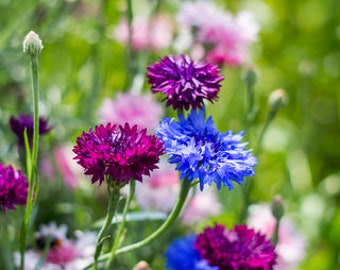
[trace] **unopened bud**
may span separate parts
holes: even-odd
[[[281,196],[280,195],[276,195],[272,200],[271,205],[271,210],[273,215],[277,221],[281,220],[284,214],[284,209],[283,200]]]
[[[243,77],[244,81],[248,84],[246,85],[251,88],[256,83],[257,79],[257,75],[254,69],[252,68],[254,67],[248,66],[245,71],[243,75]]]
[[[132,269],[135,270],[151,270],[151,269],[147,262],[143,261],[141,261]]]
[[[268,102],[272,107],[278,108],[287,104],[288,102],[288,97],[286,93],[283,89],[277,89],[271,93],[269,97]]]
[[[34,31],[30,31],[26,36],[23,42],[23,52],[32,56],[36,56],[42,51],[43,47],[43,45],[41,39],[40,40],[38,33],[37,35]]]

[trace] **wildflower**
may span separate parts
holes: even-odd
[[[102,122],[106,123],[110,122],[114,124],[122,125],[126,122],[132,125],[136,125],[141,128],[153,129],[157,125],[162,114],[163,113],[162,106],[153,100],[151,95],[135,95],[128,93],[118,93],[115,100],[105,99],[99,111],[100,118]]]
[[[26,203],[28,191],[28,183],[25,175],[22,174],[21,170],[16,170],[10,165],[6,167],[0,163],[0,210],[6,213],[6,209],[14,210],[15,209],[14,205],[25,205]]]
[[[154,93],[160,92],[166,95],[166,106],[171,106],[175,109],[183,109],[188,110],[191,106],[193,109],[200,108],[204,105],[204,100],[206,99],[212,102],[217,99],[218,92],[221,86],[220,82],[223,80],[223,76],[218,74],[219,70],[216,66],[204,62],[200,63],[196,63],[188,56],[181,55],[179,56],[166,56],[158,62],[148,67],[148,82],[152,85],[150,90]]]
[[[173,29],[170,19],[164,15],[153,16],[151,19],[143,16],[134,16],[132,23],[132,35],[131,39],[132,43],[132,47],[137,51],[146,50],[150,49],[153,50],[163,49],[169,47],[172,41]],[[129,28],[127,19],[122,19],[114,29],[114,38],[119,42],[127,46],[129,42]]]
[[[182,114],[177,123],[174,119],[164,118],[155,132],[164,144],[165,151],[169,156],[169,163],[177,164],[176,170],[180,171],[180,179],[186,179],[190,182],[197,178],[200,180],[200,189],[203,190],[203,186],[207,184],[211,185],[214,181],[219,190],[221,185],[228,186],[229,189],[233,189],[232,181],[241,184],[246,176],[254,176],[254,167],[257,161],[253,155],[251,155],[249,150],[245,150],[246,143],[241,143],[244,133],[242,132],[235,134],[231,131],[223,133],[218,131],[211,117],[205,121],[204,110],[196,111],[192,110],[186,119]]]
[[[70,239],[66,238],[67,228],[66,224],[58,226],[53,222],[48,225],[42,225],[36,235],[36,248],[25,251],[25,270],[31,270],[36,269],[36,266],[41,258],[42,252],[49,243],[49,249],[45,260],[39,269],[44,270],[52,269],[57,270],[67,269],[80,270],[85,268],[92,261],[92,257],[95,249],[96,239],[96,234],[89,232],[76,232],[76,239]],[[20,260],[19,251],[14,254],[16,265],[19,265]]]
[[[38,33],[37,35],[34,31],[30,31],[26,36],[23,42],[23,52],[28,54],[32,56],[37,56],[42,51],[43,47],[41,39],[40,40]]]
[[[166,265],[167,269],[174,270],[218,270],[218,267],[210,266],[201,256],[198,251],[194,248],[194,244],[196,241],[196,235],[191,235],[181,238],[177,239],[173,241],[167,249],[165,254],[166,260]]]
[[[18,139],[20,148],[24,146],[24,131],[26,128],[27,132],[27,135],[30,145],[32,145],[33,139],[33,134],[34,124],[33,115],[31,114],[22,114],[17,117],[12,116],[9,121],[10,126],[12,130],[16,135]],[[50,131],[53,127],[48,126],[48,121],[47,119],[43,117],[39,117],[39,134],[41,135],[45,134]]]
[[[253,14],[247,11],[243,11],[235,15],[225,11],[215,5],[213,1],[206,1],[201,0],[193,2],[184,2],[177,16],[177,21],[185,28],[191,28],[192,38],[196,44],[202,44],[206,50],[206,57],[207,61],[217,64],[240,65],[246,62],[248,58],[249,50],[250,45],[256,40],[259,29],[257,22],[253,19]]]
[[[104,180],[105,176],[109,176],[116,184],[127,183],[131,179],[142,181],[142,175],[149,175],[152,170],[158,168],[156,165],[159,161],[159,156],[163,154],[163,146],[159,139],[152,135],[147,135],[145,129],[139,131],[136,125],[131,127],[127,123],[123,126],[119,126],[110,123],[103,125],[96,126],[94,130],[91,129],[77,138],[77,144],[73,149],[77,163],[81,165],[84,169],[85,175],[92,175],[92,183],[99,181],[100,185]]]
[[[278,237],[278,242],[276,247],[276,251],[278,256],[277,261],[277,265],[273,268],[276,270],[290,270],[297,269],[300,263],[305,257],[306,243],[306,239],[301,233],[297,231],[296,227],[292,220],[285,216],[281,218]],[[274,217],[271,212],[270,206],[266,204],[259,204],[255,205],[251,205],[249,208],[249,216],[247,222],[248,226],[264,234],[271,239],[274,233],[276,221]]]
[[[194,246],[198,251],[202,258],[207,261],[209,265],[218,266],[218,269],[258,269],[271,270],[275,264],[276,256],[272,243],[262,234],[258,233],[244,225],[238,225],[232,230],[226,230],[223,225],[215,224],[213,228],[207,227],[202,233],[198,235]]]

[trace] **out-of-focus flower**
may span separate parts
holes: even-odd
[[[186,208],[185,208],[181,217],[182,222],[187,225],[191,225],[203,220],[211,216],[217,215],[221,212],[222,208],[216,193],[214,189],[208,188],[202,192],[198,190],[197,191],[189,202]]]
[[[41,39],[40,40],[38,33],[37,35],[34,31],[30,31],[25,37],[24,41],[23,42],[23,52],[33,56],[37,56],[42,50],[43,49],[43,45]]]
[[[137,183],[135,193],[135,197],[139,206],[143,210],[156,210],[164,212],[170,212],[173,207],[178,194],[180,184],[179,181],[179,176],[172,166],[164,161],[159,162],[159,169],[151,172],[150,176],[143,177],[143,183]]]
[[[34,124],[33,115],[31,114],[22,114],[17,117],[12,116],[9,121],[10,126],[12,130],[16,135],[18,139],[19,144],[20,148],[24,146],[24,133],[25,127],[27,131],[27,135],[29,143],[32,144],[33,142],[33,134]],[[43,117],[39,117],[39,134],[41,135],[45,134],[51,130],[53,128],[48,125],[48,121],[47,119]]]
[[[166,106],[171,106],[175,109],[182,109],[189,110],[190,107],[194,109],[201,108],[204,104],[204,100],[208,100],[212,102],[217,99],[218,92],[221,86],[220,82],[223,80],[223,76],[219,74],[219,69],[215,66],[205,62],[199,63],[194,62],[189,56],[179,55],[181,56],[166,56],[149,67],[147,72],[148,82],[152,85],[150,90],[154,93],[160,92],[165,94]]]
[[[203,44],[206,49],[206,59],[214,63],[219,64],[240,65],[247,61],[248,57],[249,46],[252,42],[256,41],[259,28],[253,17],[252,13],[244,10],[235,16],[215,6],[214,1],[207,1],[201,0],[199,1],[183,3],[177,17],[178,22],[183,26],[192,28],[193,38],[194,42]]]
[[[21,170],[16,170],[10,165],[6,167],[0,163],[0,211],[6,212],[6,209],[15,210],[15,205],[25,205],[26,203],[28,191],[28,183],[25,175],[22,174]]]
[[[81,169],[73,158],[72,146],[68,145],[64,145],[66,146],[57,146],[54,150],[54,156],[56,165],[67,187],[71,188],[69,189],[74,189],[78,187],[78,180],[81,179],[81,178],[83,174]]]
[[[196,235],[190,235],[182,238],[179,238],[173,241],[167,249],[165,254],[166,260],[166,265],[167,269],[172,270],[218,270],[218,267],[210,266],[208,264],[201,256],[198,251],[194,247],[196,240]]]
[[[226,230],[223,225],[215,224],[213,228],[207,227],[202,233],[197,236],[194,246],[198,251],[201,257],[208,262],[209,265],[216,266],[220,269],[257,269],[272,270],[276,260],[277,255],[275,253],[274,247],[270,241],[266,239],[265,235],[258,233],[244,225],[238,225],[232,230]]]
[[[66,239],[67,227],[68,226],[64,225],[57,226],[54,222],[47,225],[42,225],[36,235],[36,249],[32,249],[25,252],[25,270],[33,270],[41,258],[43,249],[49,244],[49,249],[45,260],[40,270],[80,270],[85,268],[92,261],[92,257],[95,249],[96,241],[96,234],[89,232],[76,232],[76,240]],[[19,265],[20,259],[19,251],[14,255],[16,265]]]
[[[130,127],[128,123],[123,126],[119,126],[109,123],[106,125],[99,125],[87,132],[83,132],[77,139],[77,145],[72,149],[76,155],[74,159],[83,167],[86,175],[92,175],[92,183],[99,181],[100,185],[104,180],[105,176],[109,176],[114,183],[118,185],[122,183],[128,183],[131,179],[141,181],[143,175],[149,175],[152,170],[158,168],[157,165],[160,156],[164,152],[162,142],[153,135],[146,135],[146,129],[138,130],[137,126]]]
[[[277,265],[273,268],[276,270],[291,270],[296,269],[305,256],[306,245],[306,241],[305,237],[296,230],[295,226],[292,221],[284,216],[281,220],[280,223],[278,239],[278,243],[276,247],[276,251],[278,256]],[[269,238],[273,236],[275,229],[276,220],[271,213],[270,206],[265,204],[260,205],[251,205],[249,209],[249,217],[247,222],[248,226],[264,234]]]
[[[163,15],[159,15],[150,19],[146,17],[140,16],[134,16],[132,24],[132,47],[136,50],[145,50],[149,49],[154,50],[163,49],[169,47],[171,43],[173,34],[173,27],[171,21],[167,16]],[[119,42],[125,45],[128,45],[129,39],[129,28],[127,19],[122,19],[116,27],[114,31],[114,38]]]
[[[153,129],[156,127],[163,112],[162,106],[153,100],[151,95],[134,95],[130,93],[118,93],[115,100],[105,99],[102,105],[99,110],[100,120],[105,123],[109,123],[110,122],[114,124],[122,125],[127,122],[131,125],[136,125],[141,128],[146,128],[149,130]]]
[[[156,135],[159,136],[164,145],[165,150],[169,157],[169,163],[173,164],[177,164],[176,170],[180,171],[180,179],[186,179],[190,182],[198,178],[200,182],[200,190],[206,184],[211,185],[214,181],[219,190],[221,185],[228,186],[229,189],[233,189],[233,181],[239,184],[243,182],[245,177],[254,175],[254,167],[257,162],[256,158],[250,154],[250,151],[245,149],[246,143],[241,143],[244,133],[242,132],[235,134],[231,131],[223,133],[218,131],[211,117],[205,121],[204,110],[197,111],[192,110],[186,119],[183,115],[180,115],[177,123],[174,119],[164,118],[156,130]]]
[[[144,261],[141,261],[135,265],[133,269],[134,270],[151,270],[151,269],[148,263]]]

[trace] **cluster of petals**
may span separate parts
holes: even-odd
[[[184,2],[182,5],[177,17],[178,22],[185,27],[192,28],[193,40],[203,45],[207,49],[206,54],[206,59],[214,63],[219,64],[239,65],[247,61],[249,48],[252,43],[256,41],[259,28],[258,23],[254,20],[252,12],[247,11],[243,11],[234,16],[228,12],[216,6],[213,1],[198,0],[193,2]]]
[[[28,183],[25,175],[22,174],[21,170],[15,170],[11,165],[7,166],[7,167],[0,163],[0,211],[6,212],[6,209],[14,210],[16,205],[25,205],[27,200],[28,188]]]
[[[16,136],[17,136],[19,143],[20,146],[24,146],[24,131],[26,128],[27,132],[28,141],[32,144],[33,136],[34,122],[33,115],[31,114],[21,114],[17,116],[18,117],[12,116],[9,121],[9,122],[11,129]],[[48,132],[53,128],[48,125],[48,121],[47,119],[43,117],[39,117],[39,134],[42,135]]]
[[[156,50],[163,49],[169,47],[172,41],[173,33],[173,27],[171,21],[167,16],[163,15],[159,15],[151,18],[144,16],[134,16],[132,23],[131,40],[133,49],[138,51],[145,50]],[[130,34],[128,20],[124,18],[122,18],[114,30],[114,38],[119,42],[125,45],[129,45]]]
[[[198,234],[194,246],[202,258],[207,261],[209,265],[218,267],[218,269],[222,269],[231,270],[236,269],[255,270],[259,269],[268,270],[272,270],[276,262],[276,258],[277,256],[273,244],[263,234],[255,232],[253,229],[249,229],[246,225],[237,225],[233,230],[226,230],[224,226],[215,223],[215,226],[206,228],[202,233]]]
[[[205,184],[212,185],[214,182],[219,190],[222,184],[233,190],[233,181],[239,184],[243,183],[245,177],[254,175],[254,167],[257,162],[256,158],[245,148],[248,143],[241,143],[244,133],[242,132],[235,134],[231,131],[223,133],[219,132],[210,116],[206,121],[203,110],[192,110],[186,119],[184,115],[179,115],[178,122],[173,119],[165,118],[161,121],[155,132],[159,137],[163,143],[166,152],[169,157],[169,163],[176,164],[176,168],[180,173],[180,179],[186,179],[190,182],[198,178],[200,182],[200,188],[202,191]]]
[[[131,179],[141,181],[143,175],[149,175],[152,170],[158,168],[159,157],[163,154],[163,146],[159,139],[152,135],[146,135],[146,129],[139,130],[136,125],[131,127],[126,123],[124,126],[107,123],[109,124],[96,126],[94,130],[90,129],[88,132],[84,132],[77,139],[77,145],[73,148],[73,152],[77,155],[73,158],[84,168],[84,174],[92,176],[92,183],[99,181],[99,185],[103,182],[106,176],[112,179],[118,185],[122,183],[128,183]]]
[[[102,105],[99,110],[100,121],[104,123],[109,123],[109,122],[114,124],[123,125],[127,122],[131,125],[136,125],[141,128],[146,128],[150,131],[156,127],[163,112],[162,106],[160,104],[153,100],[151,94],[136,95],[129,93],[117,93],[116,97],[114,100],[107,98],[103,101]]]
[[[25,253],[25,265],[24,270],[30,270],[37,269],[36,267],[42,259],[42,252],[48,243],[49,245],[49,249],[45,259],[39,269],[44,270],[81,270],[91,263],[95,248],[96,242],[96,234],[91,232],[84,232],[76,231],[76,239],[69,239],[66,237],[67,229],[67,225],[57,225],[53,222],[48,225],[42,225],[36,235],[36,247],[28,250]],[[20,265],[20,256],[18,251],[14,254],[16,266]]]
[[[278,243],[276,247],[276,251],[278,256],[277,260],[277,264],[274,269],[277,270],[287,270],[298,269],[298,267],[301,262],[305,257],[307,242],[305,236],[297,230],[295,225],[292,220],[285,216],[280,220]],[[249,213],[247,223],[249,227],[260,232],[264,234],[269,238],[273,236],[275,229],[276,221],[274,217],[271,212],[270,206],[267,204],[258,204],[249,206]]]
[[[217,66],[204,62],[195,62],[188,56],[182,55],[176,56],[172,55],[170,56],[166,56],[159,61],[148,67],[147,78],[148,76],[148,81],[151,85],[151,91],[154,93],[163,93],[165,96],[166,106],[171,106],[175,109],[185,109],[185,110],[200,108],[204,105],[204,99],[212,102],[217,99],[219,90],[221,86],[220,82],[223,80],[223,76],[219,74],[219,70]]]

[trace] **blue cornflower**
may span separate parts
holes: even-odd
[[[208,264],[205,260],[201,258],[201,256],[198,251],[194,247],[196,240],[196,235],[190,235],[182,238],[179,238],[173,241],[168,248],[165,253],[166,259],[166,268],[172,270],[218,270],[218,267],[210,266]]]
[[[164,118],[160,123],[155,132],[160,138],[164,145],[165,150],[169,157],[169,162],[173,164],[177,164],[176,168],[180,173],[181,180],[185,178],[190,182],[198,178],[200,182],[200,189],[203,190],[204,183],[211,185],[214,181],[219,190],[222,185],[227,186],[229,190],[233,189],[233,181],[239,184],[243,182],[245,177],[254,175],[254,167],[257,162],[256,158],[245,148],[247,144],[241,142],[245,132],[235,134],[231,131],[223,133],[219,132],[210,116],[206,121],[203,108],[202,110],[192,110],[186,119],[183,115],[179,115],[179,120]]]

